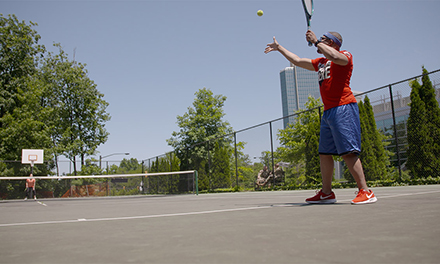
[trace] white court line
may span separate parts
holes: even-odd
[[[389,195],[381,196],[383,195],[377,196],[376,194],[376,196],[379,202],[381,198],[382,199],[393,198],[399,197],[406,196],[420,195],[425,194],[440,193],[440,191],[429,191],[427,192],[423,192],[411,193],[397,194],[393,195]],[[342,202],[351,201],[351,199],[349,200],[337,200]]]
[[[226,209],[220,210],[202,211],[196,212],[180,213],[153,215],[140,216],[124,217],[104,218],[86,219],[83,218],[75,220],[71,220],[49,221],[38,222],[18,223],[4,224],[0,224],[0,227],[17,226],[35,225],[48,224],[74,223],[81,222],[86,222],[109,221],[123,220],[140,219],[152,218],[169,217],[180,216],[195,215],[208,214],[226,212],[241,211],[261,209],[271,208],[273,206],[260,206],[258,207],[250,207],[244,208]]]
[[[383,196],[380,196],[380,198],[391,198],[405,196],[419,195],[423,194],[440,193],[440,191],[429,191],[425,192],[409,193],[399,194]]]
[[[123,220],[142,219],[152,218],[171,217],[180,216],[197,215],[217,213],[228,212],[240,211],[253,210],[264,209],[276,207],[290,207],[295,205],[287,205],[267,206],[247,207],[243,208],[225,209],[219,210],[201,211],[197,212],[177,213],[167,214],[153,215],[137,216],[125,217],[103,218],[88,219],[82,218],[74,220],[47,221],[39,222],[17,223],[4,224],[0,224],[0,227],[19,226],[33,225],[52,224],[72,223],[85,222],[111,221]],[[427,191],[429,192],[424,192],[410,193],[381,196],[378,197],[378,200],[382,199],[399,197],[404,196],[422,195],[425,194],[440,193],[440,191]],[[341,201],[352,201],[350,200],[338,200]]]

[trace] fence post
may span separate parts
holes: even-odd
[[[399,182],[402,178],[401,166],[400,153],[398,143],[398,137],[397,132],[396,121],[394,105],[394,101],[392,89],[392,85],[389,85],[389,89],[391,101],[392,114],[393,118],[393,122],[394,134],[396,145],[396,151],[398,163],[399,175]]]
[[[234,132],[234,140],[235,156],[235,165],[236,173],[235,171],[236,175],[236,188],[238,191],[239,186],[238,183],[239,185],[238,178],[238,162],[237,145],[236,136],[236,132]]]
[[[273,147],[273,143],[272,122],[269,123],[270,127],[270,133],[271,149],[271,154],[272,170],[272,175],[274,172],[274,158]],[[275,180],[273,175],[272,179],[273,185],[272,183],[272,188],[273,188],[275,184]]]
[[[208,139],[207,143],[208,159],[208,165],[209,181],[209,190],[211,191],[213,190],[212,181],[211,164],[210,147],[210,142]]]
[[[319,121],[321,124],[322,114],[321,107],[318,107],[319,117]]]
[[[168,153],[170,154],[170,172],[174,171],[173,170],[172,165],[172,152]]]
[[[159,158],[158,157],[160,156],[156,156],[156,172],[159,172]]]
[[[199,193],[198,186],[198,174],[197,170],[195,170],[193,175],[195,175],[195,185],[196,195],[200,194]]]

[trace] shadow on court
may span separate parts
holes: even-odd
[[[309,205],[303,201],[313,195],[314,191],[293,191],[232,193],[193,195],[55,199],[44,199],[38,203],[34,201],[0,201],[0,255],[2,263],[224,263],[317,263],[321,262],[342,263],[437,263],[440,256],[438,245],[440,230],[438,223],[440,212],[440,186],[436,185],[402,187],[386,187],[374,189],[379,202],[368,205],[349,205],[354,196],[354,189],[336,189],[337,204]]]

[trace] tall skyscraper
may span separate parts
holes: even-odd
[[[315,72],[304,69],[291,64],[291,66],[284,69],[280,71],[281,94],[282,100],[283,116],[287,116],[293,114],[300,109],[304,109],[304,104],[308,101],[308,97],[311,96],[315,98],[320,98],[319,86],[317,73]],[[294,117],[284,119],[284,128],[286,128],[288,124],[294,122]]]

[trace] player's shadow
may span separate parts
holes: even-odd
[[[349,203],[347,203],[339,202],[331,204],[312,204],[304,202],[302,203],[276,203],[266,204],[262,206],[280,207],[299,207],[316,206],[332,206],[345,205]]]

